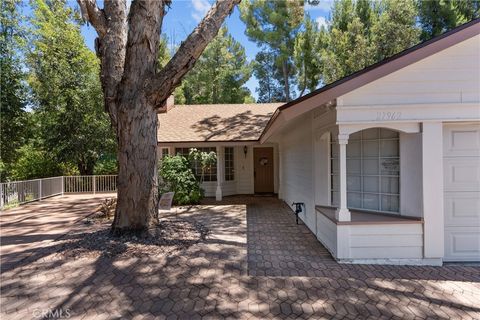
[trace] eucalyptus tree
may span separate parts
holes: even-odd
[[[204,18],[180,46],[168,63],[162,68],[157,68],[158,52],[163,20],[171,0],[134,0],[128,9],[126,0],[105,1],[101,9],[94,0],[78,0],[84,19],[91,23],[97,32],[96,47],[101,63],[101,77],[106,109],[115,128],[118,142],[118,198],[114,221],[112,227],[115,232],[122,232],[126,230],[143,231],[152,223],[157,215],[158,204],[157,153],[157,110],[165,104],[167,99],[195,63],[211,40],[215,37],[223,22],[240,0],[218,0],[209,10]]]

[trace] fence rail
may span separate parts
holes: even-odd
[[[40,179],[0,183],[0,208],[13,206],[49,197],[66,193],[95,193],[115,192],[117,189],[117,175],[98,175],[96,176],[63,176]]]

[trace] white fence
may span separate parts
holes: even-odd
[[[49,197],[66,193],[96,193],[115,192],[117,184],[117,175],[99,175],[97,176],[63,176],[40,179],[0,183],[0,208],[17,205]]]

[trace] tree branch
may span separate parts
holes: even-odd
[[[194,65],[208,44],[217,34],[226,17],[241,0],[217,0],[200,23],[186,39],[172,58],[162,70],[154,77],[150,83],[147,83],[147,92],[150,103],[159,108],[180,83],[183,77]]]
[[[158,54],[161,30],[163,19],[165,12],[165,6],[170,0],[137,0],[132,2],[130,9],[128,20],[128,38],[126,46],[126,50],[125,65],[122,79],[119,90],[122,96],[121,101],[131,101],[138,91],[143,90],[143,85],[146,79],[154,77]]]
[[[107,31],[107,21],[103,10],[99,9],[96,3],[96,0],[77,0],[81,10],[82,16],[84,20],[90,22],[98,33],[99,37],[103,37]]]
[[[112,121],[113,126],[116,127],[117,123],[117,102],[116,97],[117,91],[117,87],[122,78],[124,69],[127,37],[127,9],[126,0],[115,0],[105,1],[103,11],[98,8],[95,0],[77,0],[82,11],[83,17],[94,26],[99,36],[95,42],[97,53],[101,61],[101,80],[105,102],[105,107]]]

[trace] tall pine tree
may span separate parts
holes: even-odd
[[[278,1],[254,0],[245,0],[240,4],[241,18],[246,25],[246,33],[248,37],[262,47],[263,51],[268,52],[273,54],[275,58],[275,65],[281,72],[283,79],[283,88],[286,101],[291,100],[294,96],[292,88],[294,81],[295,70],[293,60],[294,47],[296,35],[300,30],[304,15],[304,0]]]
[[[250,91],[245,85],[252,75],[252,66],[247,60],[244,47],[229,34],[227,27],[222,27],[216,37],[206,48],[196,63],[194,67],[182,81],[182,86],[176,91],[177,95],[182,94],[186,104],[204,104],[227,103],[248,103],[253,101]]]

